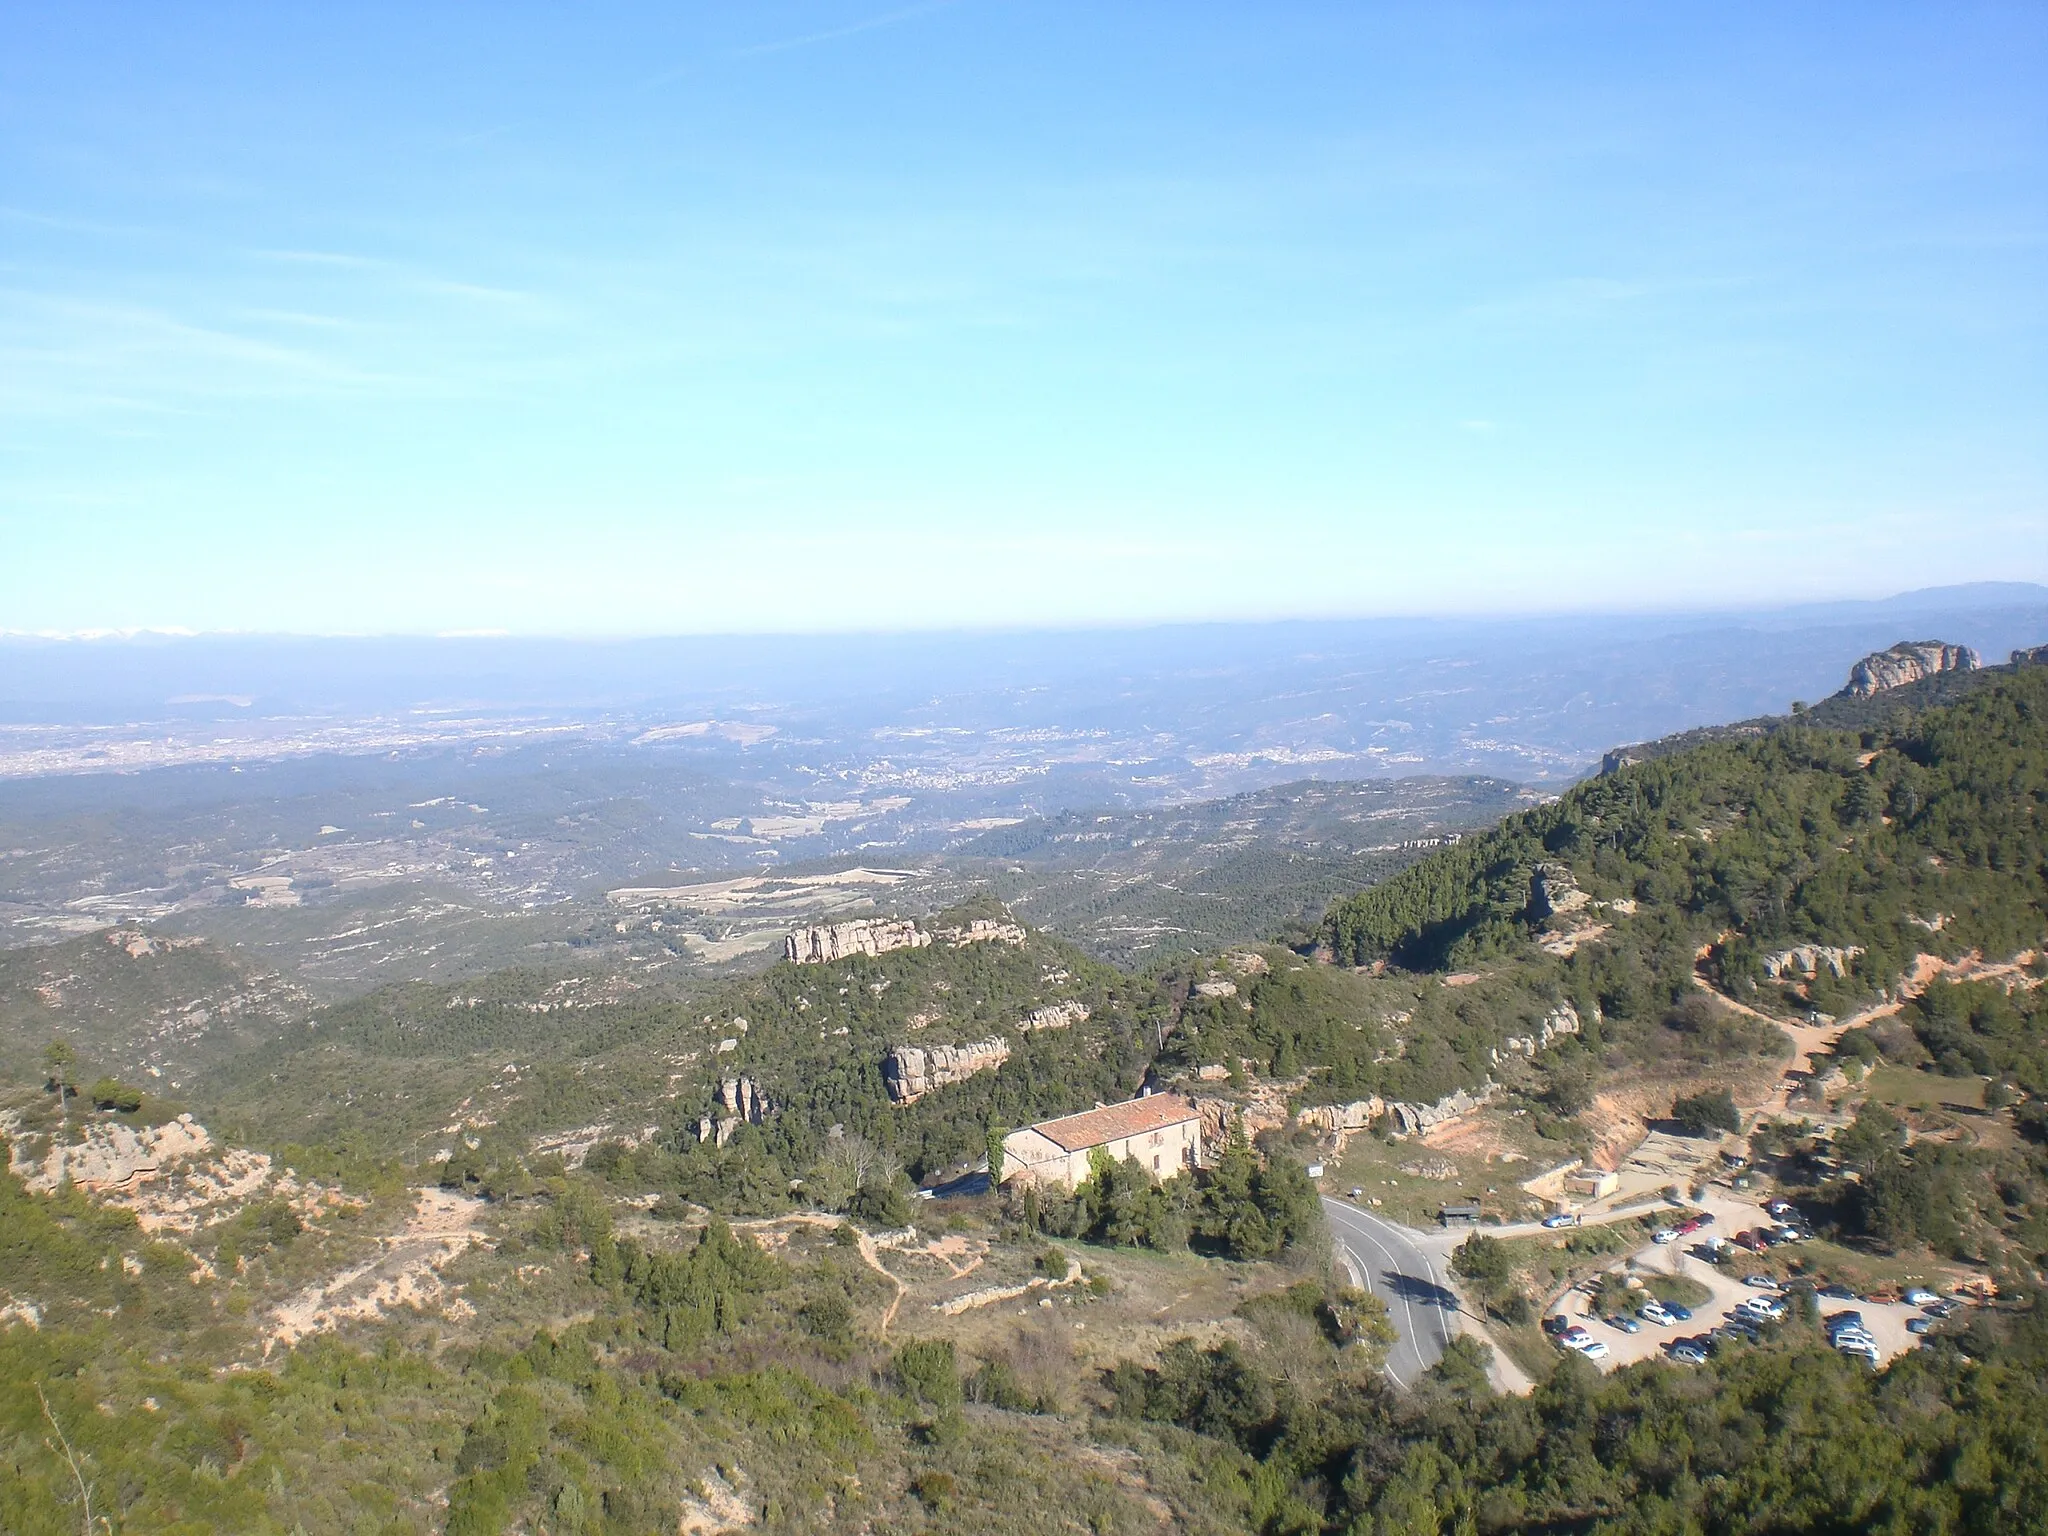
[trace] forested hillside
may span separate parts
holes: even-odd
[[[1812,1003],[1832,1012],[1893,985],[1914,953],[2007,955],[2040,942],[2048,924],[2048,668],[2022,668],[1945,709],[1855,734],[1790,724],[1754,740],[1711,744],[1605,775],[1331,909],[1323,940],[1348,965],[1389,962],[1413,969],[1477,967],[1522,955],[1550,916],[1536,887],[1547,867],[1615,920],[1606,942],[1578,947],[1560,971],[1571,994],[1627,1015],[1645,983],[1674,1000],[1683,996],[1694,943],[1714,944],[1716,974],[1745,998],[1766,989],[1764,955],[1804,943],[1857,950],[1843,974],[1816,981]]]

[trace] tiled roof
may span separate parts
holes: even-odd
[[[1171,1094],[1158,1094],[1038,1123],[1031,1128],[1071,1153],[1200,1118],[1190,1101]]]

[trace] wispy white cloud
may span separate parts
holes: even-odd
[[[727,56],[736,58],[753,57],[796,50],[902,24],[950,7],[956,0],[933,0],[927,3],[881,14],[848,24],[803,35],[734,49]]]

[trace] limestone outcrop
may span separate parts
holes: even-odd
[[[1226,1145],[1236,1123],[1241,1119],[1246,1137],[1256,1137],[1261,1131],[1282,1128],[1289,1123],[1284,1101],[1254,1096],[1242,1103],[1234,1099],[1196,1096],[1190,1100],[1202,1119],[1202,1144],[1206,1159]]]
[[[1089,1019],[1091,1011],[1085,1004],[1075,1000],[1068,1000],[1036,1008],[1019,1021],[1019,1028],[1027,1032],[1042,1029],[1061,1029]]]
[[[873,956],[904,948],[925,947],[932,943],[932,935],[909,920],[865,919],[842,923],[814,926],[793,931],[785,940],[785,960],[798,964],[832,963],[857,954]]]
[[[963,927],[950,927],[937,930],[937,936],[951,947],[960,948],[974,943],[995,942],[1021,948],[1028,936],[1025,929],[1016,923],[989,919],[974,919]]]
[[[2024,649],[2015,649],[2010,654],[2010,665],[2017,667],[2027,665],[2048,665],[2048,643],[2040,646]]]
[[[1591,898],[1577,886],[1575,876],[1569,866],[1559,863],[1546,862],[1536,866],[1531,879],[1530,912],[1539,921],[1581,910],[1589,904]]]
[[[1852,668],[1848,683],[1837,697],[1867,698],[1875,694],[1945,672],[1977,670],[1982,664],[1978,653],[1969,647],[1948,644],[1938,641],[1903,642],[1865,657]]]
[[[750,1077],[720,1080],[718,1091],[718,1105],[714,1114],[700,1117],[697,1127],[699,1142],[712,1141],[722,1148],[741,1124],[762,1125],[775,1108],[772,1102]]]
[[[1298,1126],[1320,1130],[1326,1133],[1349,1132],[1369,1129],[1373,1122],[1386,1113],[1387,1107],[1384,1100],[1375,1096],[1346,1104],[1307,1106],[1297,1112],[1295,1119]]]
[[[202,1157],[214,1148],[208,1131],[188,1114],[181,1114],[175,1121],[152,1127],[133,1127],[119,1123],[91,1125],[76,1145],[52,1145],[45,1155],[33,1162],[24,1156],[19,1142],[12,1148],[12,1170],[32,1192],[45,1193],[67,1181],[88,1194],[131,1190],[142,1182],[160,1177],[171,1165]]]
[[[1817,976],[1823,964],[1838,978],[1844,977],[1851,963],[1864,952],[1862,946],[1831,946],[1810,944],[1791,947],[1765,956],[1762,962],[1766,975],[1775,980],[1791,975]]]
[[[1476,1094],[1463,1089],[1457,1090],[1433,1104],[1421,1105],[1399,1102],[1390,1103],[1385,1107],[1393,1122],[1393,1134],[1398,1137],[1420,1134],[1436,1126],[1473,1111],[1488,1102],[1500,1092],[1499,1085],[1488,1081]]]
[[[936,1088],[959,1082],[980,1072],[1000,1067],[1010,1056],[1010,1046],[1005,1038],[997,1036],[965,1044],[928,1047],[896,1046],[883,1058],[882,1069],[885,1086],[893,1103],[908,1104]]]
[[[1491,1052],[1491,1060],[1497,1064],[1505,1052],[1532,1058],[1558,1038],[1569,1035],[1576,1036],[1582,1032],[1582,1022],[1573,1005],[1567,1001],[1560,1004],[1545,1017],[1534,1034],[1508,1037],[1501,1046]]]

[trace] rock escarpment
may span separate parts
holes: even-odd
[[[966,1044],[929,1047],[897,1046],[882,1060],[883,1081],[893,1103],[909,1104],[929,1091],[1001,1066],[1011,1054],[1007,1040],[998,1036]]]
[[[720,1147],[724,1146],[741,1123],[763,1125],[775,1106],[750,1077],[721,1080],[718,1091],[719,1102],[714,1114],[700,1117],[697,1128],[699,1142],[712,1141]]]
[[[1476,1093],[1459,1089],[1428,1106],[1394,1101],[1385,1107],[1393,1122],[1392,1135],[1402,1137],[1419,1134],[1443,1123],[1469,1113],[1488,1102],[1501,1091],[1498,1084],[1488,1082]]]
[[[1033,1009],[1019,1021],[1019,1027],[1027,1032],[1042,1029],[1062,1029],[1089,1019],[1091,1011],[1085,1004],[1075,1000],[1067,1000]]]
[[[1800,975],[1816,977],[1824,964],[1838,978],[1844,977],[1854,960],[1864,952],[1862,945],[1832,946],[1807,944],[1793,947],[1764,956],[1762,963],[1766,975],[1774,980]],[[1933,930],[1933,923],[1922,924]]]
[[[797,929],[785,938],[785,960],[798,964],[818,964],[836,962],[857,954],[873,956],[900,949],[929,946],[933,937],[910,920],[866,919]]]
[[[1015,923],[989,919],[973,919],[963,927],[950,927],[937,930],[937,936],[951,947],[958,948],[976,943],[993,942],[1020,948],[1027,940],[1028,935],[1023,927]]]
[[[1945,672],[1977,670],[1982,660],[1973,648],[1936,641],[1903,642],[1865,657],[1852,668],[1848,683],[1836,697],[1864,698]]]

